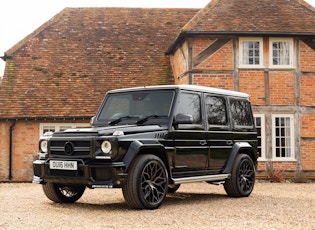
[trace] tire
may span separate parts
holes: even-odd
[[[64,185],[53,183],[49,183],[49,182],[43,185],[43,190],[47,198],[57,203],[73,203],[79,199],[83,194],[85,190],[85,186],[75,185]]]
[[[153,155],[139,155],[135,160],[130,169],[125,183],[122,189],[125,200],[128,206],[133,209],[155,209],[159,207],[162,203],[167,193],[168,185],[168,174],[165,165],[161,159]]]
[[[180,185],[181,184],[177,184],[175,185],[174,183],[173,185],[169,185],[168,188],[168,193],[174,193],[179,189]]]
[[[251,193],[254,187],[255,181],[255,168],[254,164],[252,160],[248,155],[244,154],[239,154],[236,158],[232,171],[231,176],[224,184],[224,188],[229,197],[248,197]]]

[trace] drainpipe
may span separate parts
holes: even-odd
[[[16,120],[14,120],[11,125],[9,131],[9,175],[8,179],[11,180],[12,180],[12,167],[13,145],[13,131],[14,127],[16,124]]]

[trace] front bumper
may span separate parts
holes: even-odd
[[[103,187],[110,188],[120,188],[123,184],[127,175],[125,173],[125,164],[122,162],[118,162],[86,161],[86,162],[81,159],[71,159],[71,161],[77,161],[78,166],[76,170],[68,170],[50,169],[49,160],[63,160],[61,159],[48,159],[46,160],[35,160],[33,163],[33,168],[34,172],[33,179],[33,183],[40,184],[44,184],[48,182],[51,182],[63,184],[73,184],[84,185],[93,188]]]

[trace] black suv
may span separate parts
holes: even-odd
[[[39,142],[39,159],[33,162],[34,171],[33,182],[42,184],[45,195],[54,202],[67,203],[75,202],[81,197],[86,187],[91,188],[121,188],[125,199],[129,207],[137,209],[154,209],[160,206],[168,192],[175,192],[182,183],[202,181],[215,184],[223,184],[228,195],[234,197],[244,197],[249,196],[253,189],[255,181],[255,171],[257,160],[257,136],[248,94],[243,93],[199,86],[189,85],[170,85],[133,88],[114,90],[108,92],[96,116],[91,119],[91,128],[72,129],[43,136]]]

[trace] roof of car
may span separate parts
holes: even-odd
[[[154,90],[173,89],[177,89],[191,91],[199,92],[203,92],[215,94],[225,95],[239,97],[249,98],[249,94],[244,93],[236,91],[222,89],[209,87],[196,85],[188,85],[182,84],[180,85],[165,85],[149,86],[126,88],[117,89],[109,91],[108,93],[117,93],[124,92],[137,91]]]

